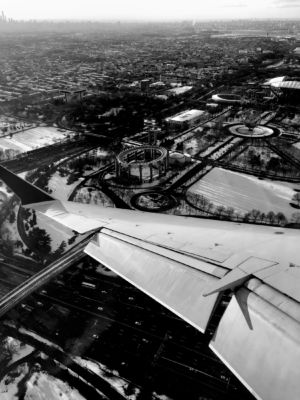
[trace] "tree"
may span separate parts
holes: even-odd
[[[225,211],[226,214],[229,219],[232,219],[235,212],[234,208],[232,207],[228,207]]]
[[[252,168],[256,167],[260,168],[261,166],[261,159],[259,154],[254,154],[250,159],[250,163],[252,167]]]
[[[273,211],[269,211],[271,212],[268,212],[267,216],[266,216],[270,224],[271,222],[271,224],[275,221],[275,217],[276,217],[274,212]]]
[[[35,227],[29,232],[28,237],[29,246],[34,252],[41,253],[45,255],[49,254],[51,251],[51,238],[44,229],[41,229],[37,227]]]
[[[265,222],[266,218],[266,215],[263,211],[260,215],[260,221],[261,223]]]
[[[206,206],[206,209],[205,210],[207,214],[211,214],[212,210],[213,210],[214,206],[212,202],[208,202]]]
[[[276,215],[277,222],[281,225],[285,225],[287,221],[287,219],[285,215],[281,212],[278,212]]]
[[[222,205],[221,205],[217,207],[216,210],[216,214],[220,217],[224,214],[225,210],[225,207]]]
[[[16,216],[14,211],[13,210],[10,214],[9,219],[9,223],[13,224],[16,220]]]
[[[37,219],[35,210],[32,210],[32,222],[33,226],[37,224]]]
[[[300,213],[298,212],[294,213],[291,216],[291,222],[296,224],[300,224]]]
[[[243,216],[242,213],[235,211],[234,218],[235,216],[236,221],[240,221],[243,220]]]
[[[71,231],[73,232],[73,236],[69,238],[68,243],[68,245],[70,245],[74,243],[79,234],[75,231]]]
[[[262,213],[258,210],[256,209],[252,209],[254,210],[251,210],[250,214],[250,218],[255,222],[257,221],[261,214]]]
[[[249,212],[247,213],[245,213],[243,217],[243,221],[245,222],[249,222],[250,218],[250,216],[251,216]]]
[[[293,195],[292,200],[296,202],[298,207],[300,207],[300,192],[297,192]]]
[[[207,207],[208,201],[204,196],[200,195],[201,196],[197,196],[197,205],[200,209],[204,210]]]
[[[280,168],[280,158],[278,157],[272,157],[269,161],[267,165],[267,169],[273,171],[277,172],[276,171]]]
[[[21,240],[17,240],[15,243],[16,248],[23,248],[23,242]]]

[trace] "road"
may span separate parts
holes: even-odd
[[[83,251],[84,248],[90,239],[90,237],[88,237],[74,247],[63,255],[59,260],[51,264],[40,271],[15,288],[11,290],[8,294],[1,298],[0,303],[0,317],[4,315],[8,311],[15,306],[30,294],[40,288],[56,276],[72,265],[75,262],[79,260],[84,256]]]
[[[63,351],[57,347],[52,346],[48,343],[43,341],[39,341],[36,337],[30,335],[30,332],[20,332],[13,326],[6,325],[5,329],[11,336],[15,337],[23,342],[27,343],[41,351],[45,354],[56,360],[67,368],[71,370],[79,377],[90,384],[94,389],[98,390],[106,395],[108,399],[117,400],[126,400],[126,397],[120,393],[105,379],[95,373],[80,365],[79,363],[75,362],[73,358]],[[97,393],[94,393],[95,398],[98,398]]]
[[[81,343],[85,351],[85,356],[105,364],[109,360],[108,364],[115,370],[119,370],[120,362],[127,371],[125,375],[127,379],[131,380],[130,371],[134,377],[133,381],[144,387],[143,383],[136,377],[140,374],[136,370],[145,371],[151,375],[155,371],[162,375],[163,380],[167,376],[178,376],[179,382],[195,386],[195,391],[199,390],[199,385],[220,393],[228,392],[226,387],[236,383],[231,383],[232,376],[225,371],[223,364],[208,350],[205,337],[150,299],[133,287],[119,278],[108,278],[98,273],[90,272],[87,266],[81,266],[79,270],[75,267],[67,271],[56,280],[49,283],[42,291],[27,299],[25,308],[20,307],[22,318],[26,317],[30,324],[30,329],[63,348],[65,343],[70,343],[70,331],[73,331],[71,338],[76,336],[76,343]],[[47,322],[53,313],[54,320],[61,315],[62,323],[56,323],[53,329],[41,329],[43,324],[41,318]],[[94,282],[96,289],[82,288],[81,281]],[[65,316],[60,314],[60,310],[68,310],[69,320],[68,327],[63,322]],[[77,327],[79,320],[82,328]],[[44,311],[46,316],[41,317]],[[48,313],[51,306],[51,314]]]
[[[209,172],[206,166],[210,165],[212,169],[216,162],[226,156],[230,151],[241,143],[244,139],[236,137],[232,137],[225,141],[219,144],[203,157],[199,157],[195,156],[192,158],[194,161],[198,161],[195,166],[190,169],[171,184],[167,189],[169,191],[175,190],[189,182],[188,186],[191,186],[190,181],[194,182],[199,179],[205,174]]]

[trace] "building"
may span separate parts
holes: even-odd
[[[205,113],[206,112],[202,110],[192,109],[193,110],[188,110],[177,114],[171,117],[166,118],[165,121],[169,127],[176,129],[187,129],[193,126],[198,123],[202,120]]]
[[[144,79],[140,81],[140,87],[142,92],[148,92],[150,83],[151,83],[151,79]]]
[[[141,184],[154,182],[154,180],[158,180],[167,173],[167,171],[169,164],[169,153],[165,148],[156,146],[146,145],[148,146],[142,146],[135,148],[131,148],[123,151],[116,157],[115,168],[118,181],[127,184],[141,185]]]
[[[271,79],[263,84],[262,86],[270,88],[270,91],[278,97],[281,97],[284,101],[293,102],[299,103],[300,81],[298,77],[292,77],[284,76],[282,77],[278,77]]]
[[[74,90],[60,90],[60,93],[64,94],[65,98],[65,100],[68,104],[69,101],[74,101],[82,100],[83,97],[86,93],[86,89],[80,89],[76,90],[76,89]]]
[[[169,90],[168,91],[169,94],[174,95],[176,96],[181,95],[189,91],[194,87],[190,86],[178,86],[180,87],[175,87]]]
[[[296,57],[300,57],[300,47],[298,47],[294,49],[294,54]]]
[[[241,96],[234,94],[215,94],[213,95],[212,96],[212,100],[217,103],[222,104],[240,104],[242,100]]]

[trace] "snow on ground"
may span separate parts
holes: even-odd
[[[155,399],[160,400],[172,400],[171,398],[165,395],[159,395],[155,393],[154,392]]]
[[[23,400],[58,400],[56,399],[65,400],[86,400],[77,390],[71,387],[65,382],[48,374],[47,372],[41,371],[32,373],[26,384],[27,389]],[[23,378],[29,373],[29,367],[27,363],[24,363],[16,368],[13,372],[13,376],[9,374],[4,377],[0,383],[0,396],[1,400],[10,400],[19,399],[18,392],[18,385]]]
[[[76,389],[72,388],[65,382],[46,373],[46,372],[41,371],[33,373],[27,383],[27,389],[26,394],[24,400],[58,400],[56,399],[65,400],[86,400]]]
[[[18,390],[18,386],[19,382],[23,379],[26,374],[28,373],[29,369],[26,363],[24,363],[15,369],[14,372],[15,373],[13,377],[9,375],[10,374],[4,376],[0,383],[0,399],[3,400],[18,400],[20,396],[17,396]]]
[[[5,341],[5,347],[11,349],[12,353],[12,357],[8,364],[9,365],[10,365],[19,360],[25,357],[33,351],[34,349],[32,346],[22,343],[18,340],[9,336],[8,336]]]
[[[298,149],[300,149],[300,142],[296,142],[298,143],[294,143],[293,146]]]
[[[12,149],[17,150],[21,152],[26,152],[38,148],[46,146],[62,140],[72,133],[70,132],[61,132],[58,128],[52,127],[36,127],[28,130],[16,133],[11,137],[0,138],[0,148],[5,149]]]
[[[179,95],[191,90],[194,87],[190,86],[184,86],[175,88],[169,90],[169,93],[176,95]]]
[[[9,192],[8,189],[8,188],[5,184],[1,183],[3,184],[0,187],[0,192],[1,192],[6,196],[4,197],[9,198],[13,196],[13,192]]]
[[[27,335],[28,335],[41,342],[45,344],[58,350],[63,351],[63,350],[61,347],[50,341],[37,334],[32,331],[25,329],[27,328],[22,327],[18,329],[20,333]],[[6,325],[15,327],[12,323],[8,322],[6,322]]]
[[[97,375],[100,376],[106,380],[117,390],[123,395],[125,395],[124,390],[128,386],[128,382],[120,377],[117,371],[111,371],[104,365],[96,361],[82,358],[78,356],[74,356],[73,359],[74,361],[83,367],[91,371]],[[134,394],[126,397],[129,400],[136,400],[139,390],[137,387]],[[110,376],[107,374],[112,374],[115,376]]]
[[[295,191],[294,189],[300,190],[300,184],[277,181],[266,179],[261,180],[253,176],[239,173],[218,168],[214,168],[211,172],[207,174],[204,178],[193,185],[189,190],[204,196],[216,205],[222,205],[226,207],[232,207],[238,212],[245,213],[255,209],[259,210],[266,213],[270,211],[284,213],[287,218],[291,216],[296,210],[289,205]]]
[[[25,179],[26,176],[29,171],[25,171],[17,174],[20,178]]]
[[[23,247],[25,248],[27,247],[24,243],[19,233],[17,223],[16,221],[19,208],[19,204],[14,207],[15,217],[15,222],[12,223],[11,224],[7,218],[2,224],[0,228],[0,233],[2,238],[6,238],[14,242],[19,241],[23,242]],[[17,249],[16,252],[18,252]]]
[[[98,264],[96,268],[96,272],[102,275],[107,276],[114,277],[118,277],[118,275],[114,272],[111,270],[100,264]]]
[[[93,204],[105,207],[114,207],[114,204],[112,200],[102,192],[101,191],[97,189],[91,188],[90,192],[88,187],[83,187],[79,189],[74,198],[74,201],[86,204]]]
[[[48,183],[48,188],[52,190],[51,195],[52,195],[58,199],[63,200],[67,200],[69,196],[72,192],[75,187],[84,179],[82,178],[69,185],[68,186],[67,181],[68,177],[61,177],[59,173],[60,172],[55,172],[51,177]]]

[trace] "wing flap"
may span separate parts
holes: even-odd
[[[286,306],[279,308],[284,296],[254,280],[248,282],[248,287],[255,288],[255,292],[245,288],[240,288],[232,298],[218,326],[210,345],[212,349],[219,357],[236,375],[257,398],[262,399],[280,400],[286,398],[293,400],[297,400],[300,392],[300,370],[299,366],[300,354],[300,322],[294,318],[299,314],[300,304],[290,299],[286,299],[287,303],[293,302],[292,315],[284,311]]]
[[[176,252],[165,254],[154,252],[150,248],[146,248],[138,245],[135,241],[124,240],[102,232],[97,235],[97,240],[89,243],[85,250],[86,253],[113,271],[160,303],[200,331],[204,332],[212,314],[218,297],[218,293],[206,298],[201,295],[208,285],[218,279],[217,275],[209,274],[201,270],[201,265],[197,269],[181,262],[177,260],[177,256]]]

